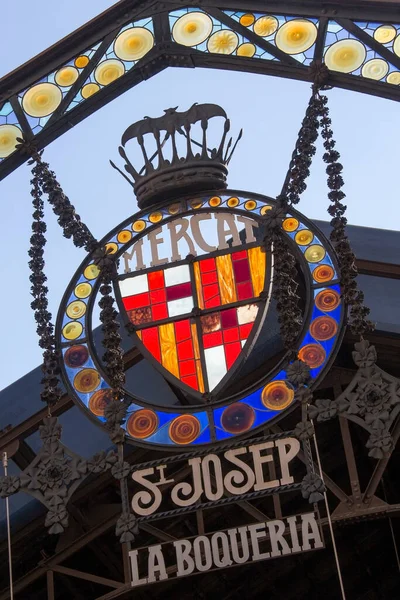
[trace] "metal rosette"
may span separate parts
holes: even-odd
[[[290,362],[284,357],[278,365],[250,388],[214,404],[201,404],[178,407],[158,407],[126,389],[126,394],[131,400],[125,425],[127,438],[136,443],[177,449],[183,446],[201,446],[216,443],[252,432],[271,423],[293,406],[295,393],[287,378],[286,370]],[[292,209],[281,224],[302,271],[306,288],[306,302],[303,327],[298,346],[298,357],[309,365],[312,388],[322,377],[336,356],[344,330],[345,307],[341,299],[340,279],[337,262],[333,249],[316,226]],[[92,311],[97,302],[99,272],[90,254],[81,265],[67,288],[58,315],[56,327],[56,338],[62,361],[62,376],[68,392],[77,404],[97,423],[105,423],[104,408],[111,400],[110,387],[93,343],[92,332]],[[117,261],[142,236],[178,217],[190,216],[200,212],[228,212],[250,217],[262,225],[268,212],[276,202],[265,196],[232,190],[224,190],[221,194],[205,195],[190,199],[180,200],[137,213],[110,232],[102,241]]]

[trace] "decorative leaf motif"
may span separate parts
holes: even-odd
[[[363,340],[355,344],[355,351],[352,352],[352,356],[355,363],[359,368],[371,367],[375,364],[377,359],[377,355],[375,347],[370,345],[370,342],[367,340]]]
[[[133,514],[129,513],[127,514],[122,514],[118,520],[116,526],[116,536],[120,538],[120,543],[129,542],[133,542],[135,539],[135,535],[137,535],[139,531],[136,518]]]
[[[301,486],[302,495],[304,499],[308,499],[309,503],[313,503],[318,502],[322,500],[324,496],[323,495],[326,490],[325,486],[321,478],[315,473],[308,473],[303,479]]]
[[[328,399],[319,399],[315,401],[315,404],[309,406],[308,411],[310,418],[312,419],[316,418],[318,422],[326,421],[336,416],[338,412],[338,408],[336,402]]]
[[[304,422],[299,422],[296,426],[293,433],[294,433],[294,437],[301,441],[304,441],[311,438],[313,436],[314,432],[314,428],[311,422],[309,421],[302,421]]]
[[[0,478],[0,497],[5,498],[11,495],[16,493],[20,488],[21,483],[19,476],[4,476]]]

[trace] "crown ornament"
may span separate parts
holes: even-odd
[[[125,173],[110,160],[111,165],[125,178],[132,187],[137,198],[139,208],[143,209],[160,202],[186,194],[225,189],[227,185],[227,167],[242,135],[242,129],[234,143],[232,137],[228,138],[230,123],[225,111],[219,106],[214,104],[195,104],[185,112],[178,112],[177,107],[164,110],[165,114],[158,118],[147,117],[129,126],[122,136],[118,154],[124,159]],[[209,121],[216,117],[222,117],[223,121],[221,138],[217,147],[209,149]],[[125,147],[132,140],[136,140],[143,155],[144,166],[138,171],[129,159]],[[148,149],[150,144],[154,147],[155,141],[156,151],[151,154]],[[194,132],[201,136],[199,140],[194,139]]]

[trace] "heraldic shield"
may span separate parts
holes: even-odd
[[[266,314],[271,282],[271,266],[268,262],[269,254],[257,244],[243,244],[226,250],[195,257],[190,256],[184,261],[124,275],[119,278],[117,294],[121,311],[125,316],[139,348],[153,357],[159,370],[173,383],[178,384],[193,395],[208,394],[215,396],[221,392],[249,353],[257,338]]]

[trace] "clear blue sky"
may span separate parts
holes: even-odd
[[[131,189],[109,165],[109,158],[118,159],[117,147],[122,133],[129,124],[147,115],[158,116],[166,107],[177,106],[184,110],[194,102],[214,102],[223,105],[231,119],[234,132],[244,127],[244,136],[230,166],[229,187],[250,190],[273,196],[279,193],[310,92],[308,84],[270,77],[208,70],[170,69],[124,94],[54,142],[45,150],[45,157],[55,171],[61,184],[85,222],[99,238],[137,209]],[[393,102],[341,90],[328,91],[335,135],[344,166],[349,220],[351,224],[399,230],[400,208],[398,197],[399,180],[398,135],[400,128],[400,107]],[[1,307],[3,342],[0,351],[0,388],[3,388],[38,365],[41,359],[30,302],[28,256],[31,221],[30,173],[27,166],[22,166],[0,184],[0,200],[2,204],[2,238],[3,258],[1,268],[3,288]],[[45,49],[111,5],[108,0],[56,2],[44,0],[34,3],[23,0],[3,7],[0,43],[0,76],[4,75]],[[70,240],[65,240],[53,214],[47,209],[49,231],[46,265],[50,291],[50,307],[55,318],[63,292],[84,255],[84,251],[75,249]],[[320,152],[315,158],[309,185],[299,209],[310,218],[327,219],[326,177]]]

